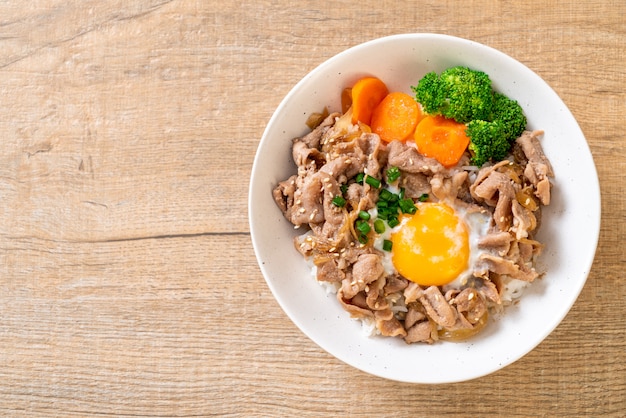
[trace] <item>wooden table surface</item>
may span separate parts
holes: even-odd
[[[626,410],[625,321],[625,228],[626,2],[620,0],[495,2],[491,1],[344,1],[60,0],[0,1],[0,240],[0,416],[357,416],[623,416]],[[584,131],[598,169],[602,193],[602,226],[596,259],[582,294],[560,326],[537,348],[517,362],[492,375],[464,383],[432,386],[397,383],[365,374],[333,358],[302,334],[280,309],[262,277],[252,249],[247,218],[247,194],[252,162],[265,125],[283,96],[312,68],[346,48],[380,36],[408,32],[435,32],[464,37],[495,47],[519,60],[544,78],[565,101]],[[585,190],[580,190],[580,205],[585,205]]]

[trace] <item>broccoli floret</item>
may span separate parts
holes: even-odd
[[[461,123],[467,123],[473,120],[489,120],[493,112],[494,97],[490,78],[486,73],[470,69],[466,67],[458,66],[444,70],[439,76],[433,72],[427,74],[419,81],[417,86],[411,87],[415,94],[418,102],[422,104],[424,110],[427,114],[438,115],[453,119]]]
[[[511,143],[520,136],[526,127],[527,120],[520,105],[515,101],[500,93],[495,92],[494,95],[494,112],[492,120],[500,121],[504,127],[504,134]]]
[[[506,136],[506,128],[505,124],[498,120],[493,121],[475,120],[467,124],[466,134],[471,139],[468,147],[472,155],[471,163],[479,167],[489,160],[499,161],[506,157],[511,147],[511,143]]]

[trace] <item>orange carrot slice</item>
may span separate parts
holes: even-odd
[[[465,132],[466,126],[451,119],[448,119],[441,116],[425,116],[418,124],[415,131],[414,138],[418,151],[425,156],[435,159],[446,167],[454,166],[460,159],[469,144],[469,139]]]
[[[383,141],[388,142],[395,140],[404,141],[412,135],[422,115],[420,108],[415,99],[406,93],[398,92],[393,92],[388,94],[374,110],[372,114],[371,123],[372,132],[377,133]]]
[[[374,109],[384,98],[388,94],[388,90],[385,84],[379,79],[375,77],[366,77],[357,81],[352,88],[352,123],[355,124],[359,121],[369,126],[371,122],[371,116]]]

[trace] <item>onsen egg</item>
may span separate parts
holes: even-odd
[[[476,260],[481,251],[477,247],[477,240],[487,232],[491,216],[480,212],[470,212],[460,207],[453,207],[445,203],[422,202],[417,205],[418,209],[414,215],[403,215],[400,225],[391,232],[390,237],[392,243],[391,262],[395,270],[404,277],[423,286],[442,286],[447,284],[462,285],[470,275]]]

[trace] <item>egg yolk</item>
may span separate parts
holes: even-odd
[[[391,237],[393,245],[392,262],[398,272],[406,278],[423,286],[441,286],[452,281],[467,268],[469,253],[469,236],[467,227],[450,206],[440,203],[420,203],[416,213],[403,220],[400,227]]]

